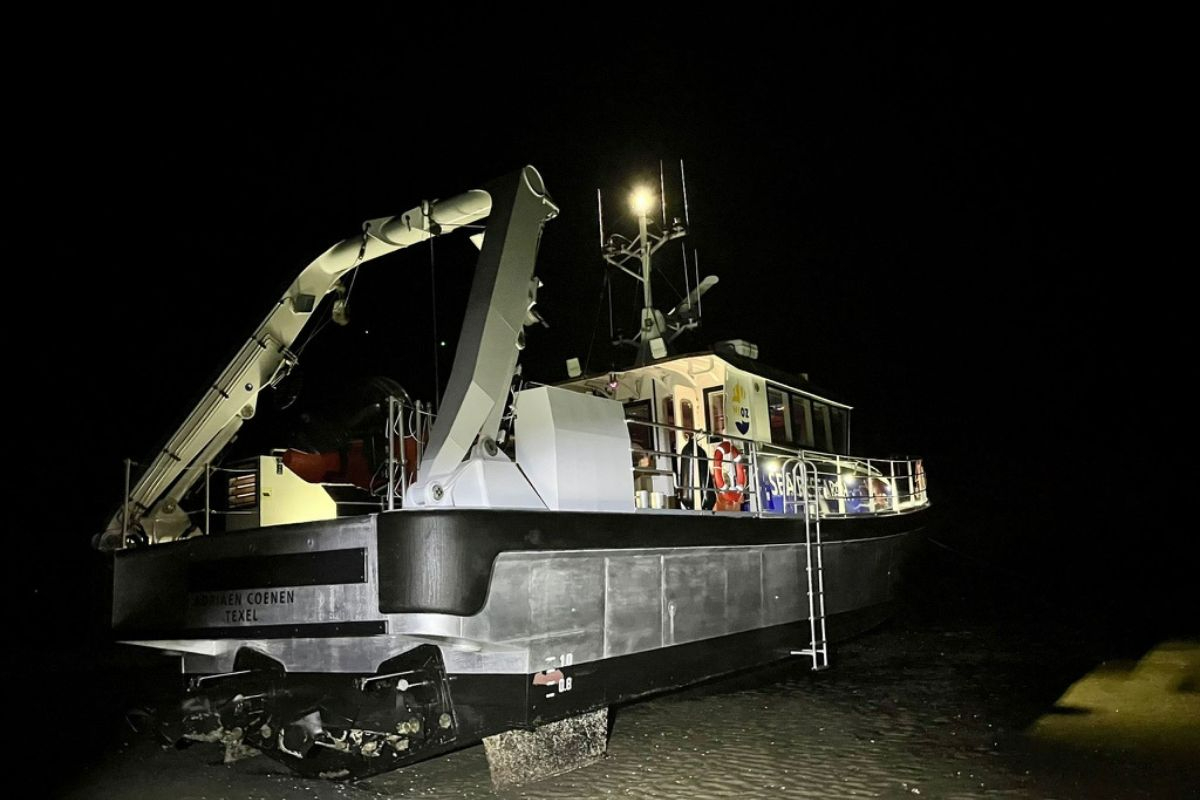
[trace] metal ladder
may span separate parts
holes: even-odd
[[[805,459],[798,459],[792,470],[799,498],[795,504],[802,503],[805,523],[806,568],[810,631],[810,644],[808,648],[791,651],[791,655],[811,657],[813,671],[825,670],[829,665],[823,573],[823,550],[821,536],[821,503],[819,482],[815,465]],[[814,582],[814,560],[816,576]]]

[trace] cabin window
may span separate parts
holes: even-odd
[[[790,397],[790,409],[792,441],[796,444],[803,447],[814,447],[811,400],[792,393]]]
[[[724,395],[723,389],[713,389],[706,392],[706,397],[708,409],[708,432],[714,434],[724,434],[726,425]]]
[[[827,452],[832,452],[833,450],[830,422],[829,408],[826,404],[819,402],[813,402],[812,405],[815,434],[815,448]]]
[[[665,424],[673,427],[668,432],[667,438],[669,439],[670,445],[668,449],[673,452],[677,450],[677,442],[678,434],[673,428],[676,424],[675,408],[673,396],[668,395],[663,400],[663,411],[662,418]]]
[[[849,453],[847,424],[848,418],[847,412],[843,409],[837,408],[831,408],[830,413],[833,449],[836,453]]]
[[[653,430],[649,425],[633,423],[628,425],[632,447],[639,450],[653,450]],[[648,422],[652,422],[652,408],[649,400],[644,400],[624,404],[626,419]],[[635,459],[640,457],[641,453],[635,453]]]
[[[786,444],[792,442],[787,396],[784,392],[776,389],[768,389],[767,395],[771,442],[777,444]]]
[[[694,411],[692,401],[687,399],[680,400],[680,426],[689,430],[696,430],[694,415]]]

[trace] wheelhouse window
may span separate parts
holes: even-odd
[[[849,452],[848,439],[848,416],[846,410],[839,408],[830,408],[830,416],[832,439],[832,448],[834,452],[844,454]]]
[[[796,444],[803,447],[814,447],[811,400],[796,394],[790,394],[790,409],[792,441]]]
[[[812,402],[812,408],[813,414],[815,447],[819,450],[830,452],[834,450],[831,430],[829,408],[826,404],[819,402]]]
[[[788,412],[788,395],[783,391],[769,388],[767,393],[769,421],[771,438],[771,442],[777,444],[787,444],[792,442],[791,422]]]
[[[779,386],[767,386],[767,400],[770,440],[774,444],[803,448],[812,448],[824,451],[843,454],[848,453],[849,415],[848,411]]]

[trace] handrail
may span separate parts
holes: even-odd
[[[720,440],[729,440],[738,448],[747,464],[748,482],[742,513],[764,516],[801,514],[806,502],[804,491],[793,472],[797,463],[806,462],[805,477],[819,495],[822,517],[849,517],[908,513],[928,506],[922,458],[878,458],[831,453],[803,448],[793,449],[744,437],[631,418],[626,423],[653,431],[653,448],[631,444],[635,476],[674,476],[672,487],[676,495],[692,495],[693,505],[704,505],[696,499],[717,492],[712,485],[697,485],[690,480],[700,472],[691,463],[712,458],[704,447]],[[686,438],[695,438],[702,452],[697,454],[660,448],[659,432],[683,433]],[[660,465],[638,465],[637,460],[646,456],[656,462],[662,459],[682,459],[683,469],[665,469]]]
[[[738,447],[747,465],[748,479],[742,509],[730,512],[763,517],[819,513],[824,519],[909,513],[929,506],[923,460],[919,458],[875,458],[831,453],[803,448],[794,449],[745,437],[638,419],[626,419],[627,424],[652,430],[654,447],[641,447],[631,442],[631,469],[635,477],[648,478],[656,483],[670,477],[670,492],[662,498],[675,497],[691,511],[711,511],[707,501],[716,498],[717,489],[710,478],[701,482],[699,463],[711,461],[711,445],[726,439]],[[387,426],[388,458],[385,464],[387,488],[373,491],[385,511],[402,507],[410,482],[408,453],[403,443],[411,438],[416,442],[418,464],[422,456],[423,436],[435,415],[429,405],[389,396]],[[248,515],[249,510],[213,508],[211,482],[213,474],[254,475],[256,467],[229,467],[207,463],[187,468],[205,471],[204,534],[210,533],[212,516]],[[662,433],[683,434],[680,450],[660,449]],[[688,441],[695,440],[698,452],[687,452]],[[134,462],[125,460],[126,471],[131,473]],[[650,458],[651,464],[638,464],[639,458]],[[373,505],[362,500],[356,504]]]
[[[429,429],[436,416],[430,404],[389,395],[388,400],[388,414],[384,433],[388,455],[383,466],[387,475],[387,486],[384,492],[383,507],[385,511],[392,511],[403,507],[411,484],[409,469],[410,463],[420,464],[423,460],[425,443],[428,438]],[[416,447],[415,458],[410,462],[405,442],[410,439],[414,440]],[[400,457],[395,457],[398,448]]]

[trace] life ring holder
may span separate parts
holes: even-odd
[[[713,480],[717,490],[717,496],[724,504],[741,506],[747,486],[747,469],[741,453],[735,445],[726,438],[715,445],[713,452]],[[726,462],[733,465],[727,477],[725,466]]]

